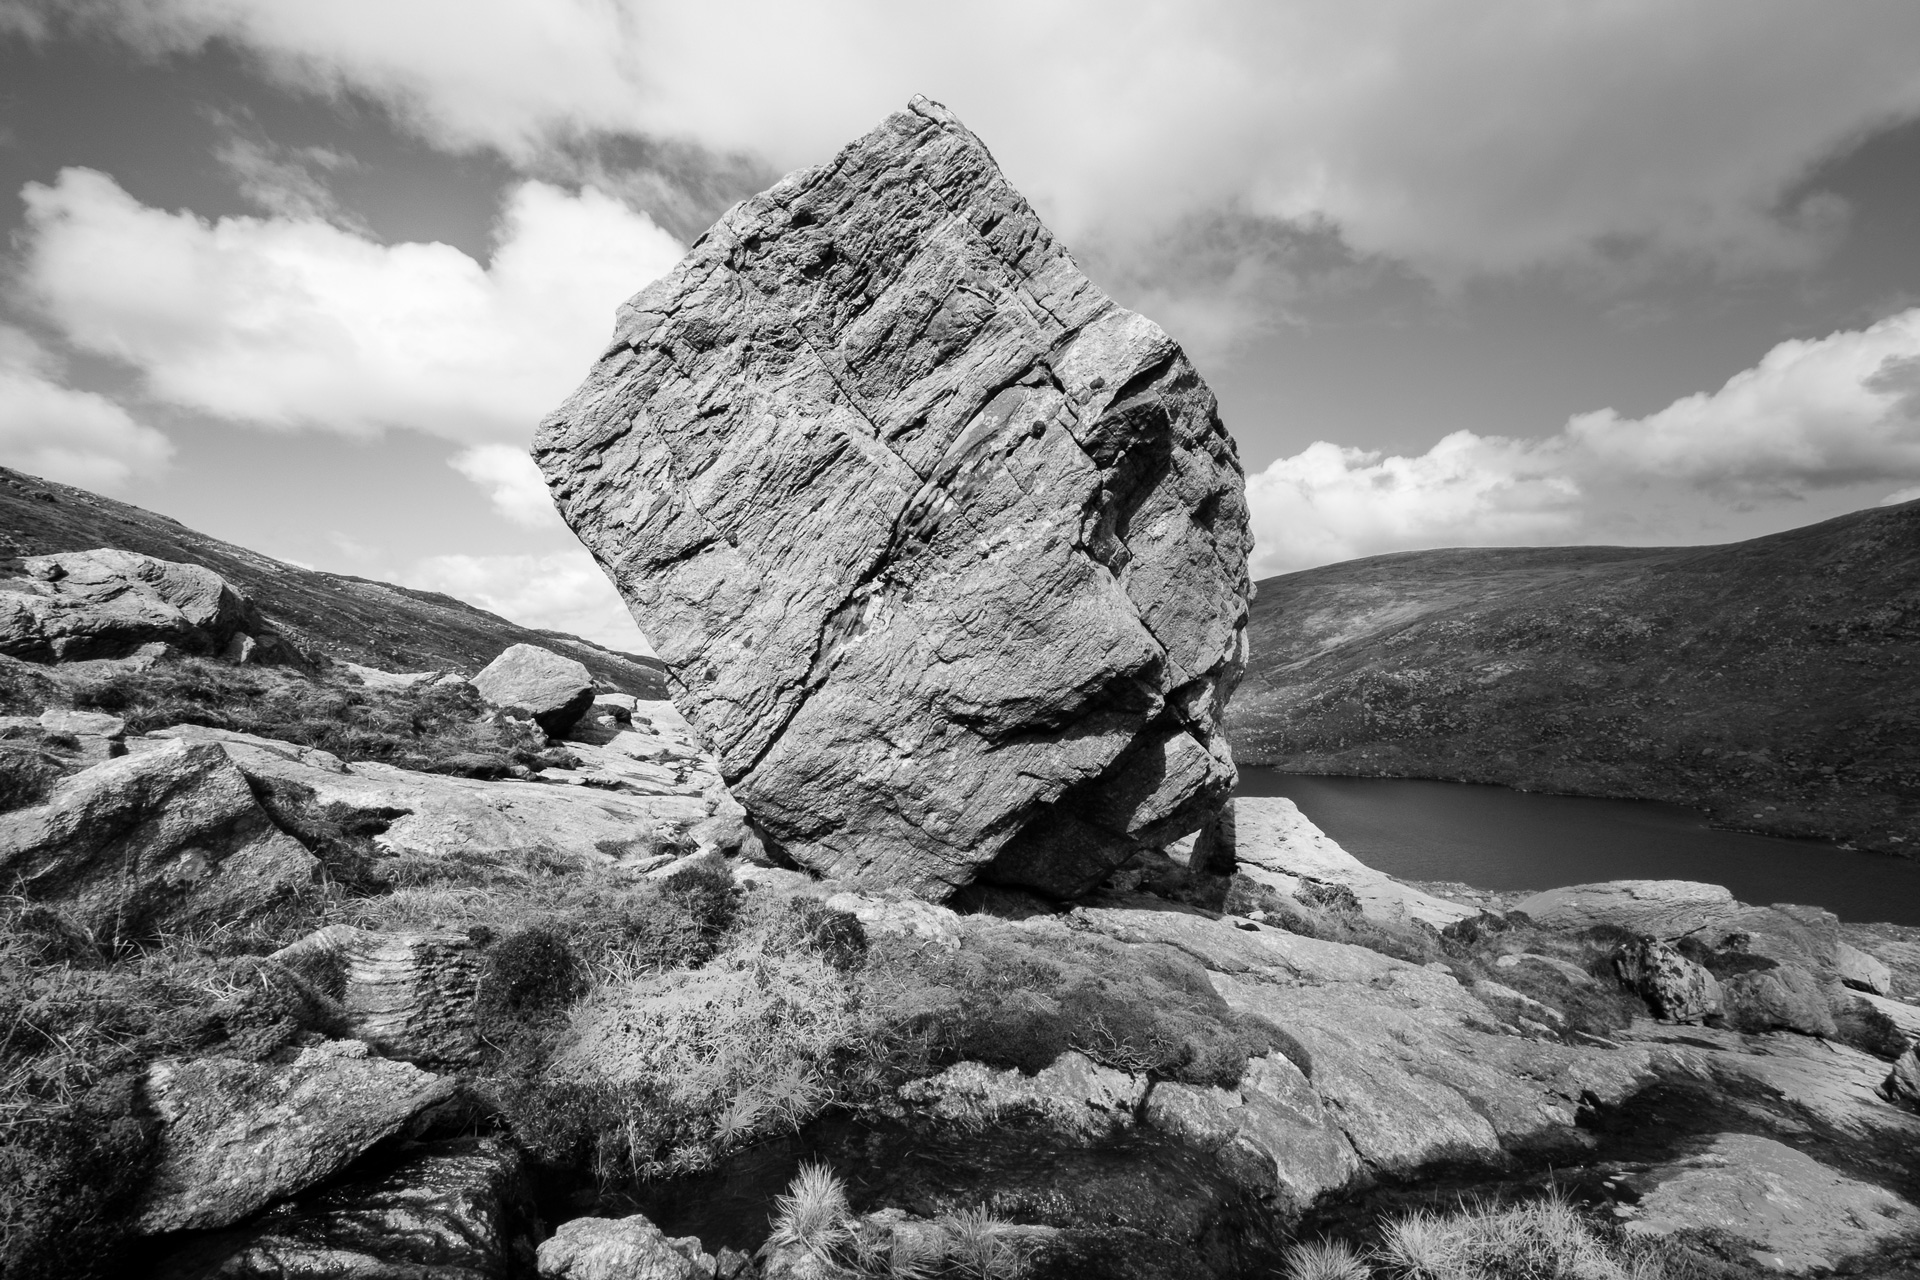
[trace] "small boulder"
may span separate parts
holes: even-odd
[[[582,663],[534,645],[517,644],[507,649],[472,680],[483,699],[497,708],[524,708],[547,734],[557,736],[565,733],[594,702],[595,692],[593,677]]]
[[[538,1273],[542,1280],[708,1280],[715,1275],[715,1260],[701,1251],[697,1238],[668,1239],[644,1214],[620,1218],[578,1218],[562,1224],[553,1236],[540,1245],[537,1252]]]
[[[1836,946],[1836,965],[1840,981],[1850,987],[1883,996],[1892,995],[1892,976],[1889,967],[1876,957],[1841,941]]]
[[[1773,967],[1732,974],[1721,983],[1725,1016],[1729,1027],[1753,1033],[1782,1029],[1829,1038],[1838,1034],[1827,992],[1809,971],[1794,965],[1777,965]]]
[[[256,800],[247,780],[217,744],[177,741],[93,766],[58,783],[47,804],[0,815],[0,874],[15,892],[32,899],[61,902],[80,925],[113,944],[164,929],[196,924],[232,924],[252,919],[311,886],[319,863],[301,843],[277,828]]]
[[[148,1068],[145,1090],[161,1127],[158,1164],[137,1212],[137,1229],[144,1234],[225,1226],[332,1176],[377,1142],[397,1132],[424,1109],[452,1098],[457,1082],[402,1063],[372,1057],[360,1041],[334,1041],[302,1051],[291,1065],[265,1065],[229,1059],[166,1060]]]
[[[1622,983],[1645,999],[1658,1019],[1676,1023],[1699,1022],[1722,1011],[1723,997],[1720,984],[1710,971],[1684,956],[1670,944],[1644,938],[1618,955],[1614,963]]]
[[[247,661],[285,661],[304,666],[304,659],[262,618],[252,601],[213,570],[116,549],[98,549],[25,558],[25,576],[0,583],[0,653],[39,662],[124,658],[157,643],[189,653]]]

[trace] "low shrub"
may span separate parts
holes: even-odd
[[[73,763],[42,747],[39,734],[28,740],[0,742],[0,813],[43,804],[59,780],[73,769]]]
[[[1887,1014],[1865,1001],[1843,998],[1833,1015],[1839,1041],[1859,1050],[1889,1061],[1899,1058],[1908,1048],[1908,1038]]]
[[[1442,939],[1432,928],[1417,921],[1399,922],[1378,921],[1361,914],[1357,898],[1346,886],[1306,884],[1301,893],[1307,901],[1288,896],[1243,876],[1235,876],[1228,890],[1223,909],[1232,914],[1247,915],[1301,936],[1362,947],[1411,963],[1426,964],[1443,955]]]
[[[1739,934],[1731,935],[1720,948],[1711,946],[1697,935],[1689,934],[1678,940],[1674,946],[1683,956],[1703,966],[1718,979],[1729,979],[1746,973],[1770,971],[1780,966],[1773,959],[1748,952],[1743,948],[1747,936]]]

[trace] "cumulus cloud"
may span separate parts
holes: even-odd
[[[403,585],[446,593],[525,625],[568,632],[624,652],[652,655],[653,651],[608,580],[584,549],[541,555],[444,555],[424,558],[394,577]]]
[[[51,359],[29,336],[12,327],[0,326],[0,464],[52,479],[96,489],[119,490],[135,479],[151,476],[164,469],[174,449],[165,435],[136,421],[125,409],[105,396],[64,386],[58,379]]]
[[[1240,208],[1260,217],[1336,224],[1358,253],[1397,256],[1439,275],[1640,252],[1690,255],[1732,270],[1804,262],[1828,245],[1846,210],[1818,192],[1782,207],[1813,165],[1873,129],[1920,112],[1920,9],[1906,0],[1858,0],[1838,19],[1828,7],[1773,0],[1541,4],[1534,0],[1441,0],[1389,5],[1274,4],[1267,0],[987,0],[964,11],[870,0],[721,0],[694,6],[658,0],[339,0],[316,6],[249,0],[42,0],[42,13],[86,14],[154,50],[192,49],[218,37],[250,50],[281,80],[319,92],[371,96],[445,147],[493,147],[527,164],[563,135],[642,134],[686,139],[720,152],[752,151],[780,167],[817,162],[918,90],[948,102],[992,144],[1015,180],[1071,238],[1097,231],[1139,245],[1192,211]]]
[[[563,525],[545,482],[536,465],[526,451],[513,445],[489,444],[466,450],[449,461],[451,466],[486,491],[495,510],[509,521],[531,528],[559,528]]]
[[[607,338],[615,305],[678,261],[682,246],[645,216],[590,188],[577,194],[529,181],[508,196],[491,261],[485,266],[446,244],[382,244],[316,216],[232,217],[215,220],[143,206],[103,173],[70,167],[50,185],[28,184],[21,284],[75,347],[121,360],[140,372],[148,395],[250,426],[373,435],[389,428],[412,428],[467,445],[526,440],[536,422],[578,384],[590,356]]]
[[[1557,435],[1523,440],[1456,431],[1417,457],[1393,456],[1320,442],[1248,478],[1256,538],[1255,574],[1283,572],[1358,556],[1435,546],[1698,539],[1720,516],[1766,504],[1793,504],[1819,492],[1920,480],[1920,307],[1862,329],[1780,344],[1717,390],[1685,397],[1648,416],[1628,419],[1610,409],[1574,416]],[[1918,485],[1894,492],[1887,503],[1920,497]]]

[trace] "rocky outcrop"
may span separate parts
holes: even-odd
[[[1283,797],[1236,797],[1223,809],[1217,828],[1217,849],[1232,856],[1239,874],[1290,896],[1299,897],[1304,887],[1334,885],[1350,890],[1365,916],[1394,921],[1416,920],[1439,927],[1474,915],[1471,909],[1417,890],[1363,864],[1312,823],[1291,800]]]
[[[1883,1091],[1889,1099],[1920,1109],[1920,1048],[1911,1046],[1895,1062],[1893,1068],[1881,1086]]]
[[[1873,955],[1841,940],[1836,947],[1835,961],[1840,981],[1847,986],[1884,997],[1892,994],[1892,974],[1888,965]]]
[[[1723,996],[1719,982],[1706,968],[1684,957],[1672,945],[1645,938],[1624,950],[1614,963],[1622,983],[1641,996],[1658,1018],[1675,1023],[1698,1022],[1723,1012]]]
[[[538,1249],[537,1262],[541,1280],[713,1280],[717,1260],[703,1252],[698,1237],[669,1239],[644,1214],[617,1219],[581,1218],[564,1223]]]
[[[589,380],[540,428],[534,450],[563,515],[609,573],[674,675],[676,695],[757,824],[801,863],[835,876],[897,883],[937,896],[982,876],[1066,896],[1087,889],[1130,855],[1199,828],[1235,779],[1219,720],[1244,664],[1248,534],[1242,470],[1211,396],[1182,352],[1152,323],[1117,306],[1087,280],[974,138],[945,108],[918,98],[828,164],[799,172],[729,212],[672,273],[630,300]]]
[[[349,1033],[389,1057],[427,1065],[450,1067],[471,1064],[478,1050],[474,1010],[483,957],[468,935],[448,932],[380,932],[335,924],[319,930],[274,953],[271,959],[295,972],[338,1007]]]
[[[530,1272],[532,1208],[517,1151],[494,1139],[457,1139],[416,1146],[389,1169],[374,1171],[276,1207],[247,1226],[197,1239],[172,1256],[155,1272],[155,1280],[338,1280],[343,1277],[385,1280],[503,1280]]]
[[[1517,902],[1516,909],[1543,926],[1571,931],[1611,925],[1654,938],[1671,939],[1708,928],[1731,919],[1741,908],[1724,886],[1677,880],[1625,880],[1550,889]]]
[[[535,645],[517,644],[508,648],[472,679],[474,685],[485,700],[496,707],[526,710],[547,734],[559,736],[568,731],[595,700],[594,679],[584,664]]]
[[[0,875],[15,894],[61,904],[75,922],[105,944],[140,938],[164,929],[243,923],[279,906],[312,885],[319,863],[299,841],[278,829],[258,803],[245,778],[217,745],[167,741],[135,755],[100,763],[60,782],[45,805],[0,815]]]
[[[137,1212],[139,1230],[146,1234],[229,1225],[266,1205],[315,1185],[341,1170],[377,1142],[396,1133],[423,1110],[452,1097],[456,1082],[404,1064],[370,1057],[366,1044],[339,1040],[305,1050],[290,1064],[280,1066],[214,1058],[156,1063],[148,1070],[144,1087],[161,1126],[158,1165]]]
[[[147,645],[164,645],[187,653],[246,661],[303,661],[262,618],[250,599],[212,570],[111,548],[28,557],[24,562],[25,576],[0,583],[0,653],[40,662],[125,657]]]

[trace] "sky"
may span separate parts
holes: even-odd
[[[687,244],[733,202],[833,153],[921,92],[969,124],[1097,282],[1180,340],[1215,391],[1248,473],[1256,577],[1379,552],[1462,545],[1687,544],[1749,537],[1920,494],[1920,6],[1904,0],[1825,5],[1752,0],[1419,0],[1373,5],[1244,0],[903,4],[870,0],[328,0],[0,0],[0,463],[137,502],[209,533],[300,564],[445,591],[518,620],[645,653],[645,639],[549,502],[525,452],[535,423],[573,389],[605,342],[617,304],[674,266]]]

